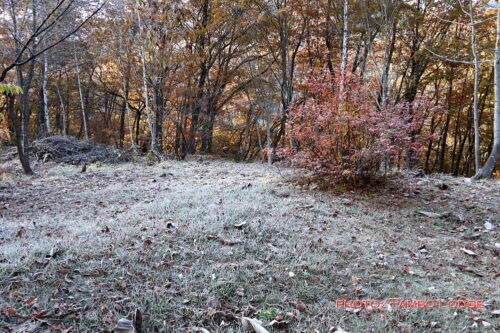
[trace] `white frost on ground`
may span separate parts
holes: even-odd
[[[240,164],[223,161],[185,162],[170,161],[154,166],[127,164],[101,167],[91,166],[85,174],[75,167],[57,167],[41,172],[34,178],[21,177],[2,191],[0,199],[0,250],[1,308],[15,308],[20,315],[29,316],[34,310],[22,305],[22,299],[36,296],[38,309],[53,309],[56,303],[79,308],[77,319],[65,317],[65,327],[73,326],[79,333],[99,331],[135,307],[143,307],[148,315],[147,327],[153,331],[178,332],[186,327],[203,326],[222,332],[238,332],[238,323],[218,314],[226,303],[233,305],[232,313],[243,313],[251,305],[262,313],[274,308],[287,319],[290,330],[306,330],[314,324],[321,333],[338,325],[355,332],[371,329],[429,331],[435,326],[445,331],[457,331],[474,324],[476,317],[493,323],[498,293],[494,281],[499,259],[489,247],[499,241],[496,232],[482,230],[483,219],[498,214],[490,199],[498,199],[498,183],[466,184],[457,180],[444,179],[452,185],[449,191],[436,190],[432,177],[407,190],[379,192],[373,195],[360,195],[348,192],[336,195],[307,191],[294,186],[285,179],[292,172],[260,164]],[[488,309],[475,314],[471,311],[462,311],[457,315],[444,310],[384,312],[375,314],[364,310],[358,313],[335,308],[336,299],[433,298],[451,299],[458,297],[487,300]],[[461,199],[477,204],[465,212],[468,222],[459,223],[442,219],[433,220],[416,214],[417,209],[442,210],[460,206]],[[464,256],[463,247],[469,247],[478,257]],[[0,325],[14,325],[11,318],[2,318]],[[297,311],[297,302],[305,305],[307,311]],[[20,292],[19,300],[11,296],[12,290]],[[478,232],[479,239],[465,240]],[[478,194],[471,190],[485,186]],[[220,329],[222,320],[230,325]],[[55,281],[63,281],[59,287],[54,287]]]

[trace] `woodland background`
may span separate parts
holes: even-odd
[[[238,0],[108,1],[104,3],[90,0],[5,0],[0,3],[0,25],[2,81],[20,86],[23,92],[12,107],[23,133],[23,146],[28,146],[31,140],[51,135],[68,135],[114,146],[138,149],[156,156],[167,154],[182,158],[191,153],[212,153],[234,156],[240,160],[273,158],[279,148],[293,148],[289,111],[304,105],[311,94],[310,75],[330,75],[332,92],[343,91],[347,73],[360,78],[366,87],[364,98],[378,109],[400,105],[412,108],[420,102],[420,121],[410,134],[421,139],[414,163],[427,172],[440,172],[469,176],[474,175],[493,149],[495,19],[497,10],[485,1],[399,0],[352,1],[326,0]],[[1,140],[14,143],[15,122],[8,120],[6,108],[2,106]],[[404,165],[403,156],[399,156],[394,163]]]

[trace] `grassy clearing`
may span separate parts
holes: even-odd
[[[328,194],[297,187],[282,177],[290,172],[260,165],[211,161],[207,162],[165,162],[159,165],[126,164],[117,166],[91,166],[86,174],[71,166],[40,171],[38,178],[22,178],[2,191],[0,199],[0,327],[7,331],[44,332],[96,332],[112,328],[117,319],[138,307],[144,310],[146,332],[188,332],[194,327],[204,327],[212,332],[241,332],[237,317],[243,314],[269,322],[277,317],[286,323],[268,329],[275,332],[329,332],[340,326],[349,332],[456,332],[464,330],[492,331],[499,326],[498,317],[498,233],[484,228],[485,221],[498,226],[499,182],[468,184],[463,179],[405,178],[372,195],[348,192]],[[348,310],[336,307],[336,299],[382,299],[388,298],[411,299],[485,299],[485,310],[421,309]],[[416,214],[420,211],[458,211],[465,216],[465,222],[429,218]],[[452,187],[441,191],[434,185],[442,180]],[[463,247],[474,252],[476,256],[464,254]]]

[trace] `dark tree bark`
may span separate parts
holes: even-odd
[[[207,111],[201,137],[201,152],[206,153],[211,153],[212,151],[213,135],[216,112],[215,108],[209,107]]]
[[[451,117],[452,104],[453,88],[452,83],[453,85],[453,79],[449,79],[448,97],[447,95],[448,103],[448,109],[446,113],[445,123],[444,125],[439,154],[439,169],[442,173],[446,172],[445,163],[446,150],[447,146],[447,141],[448,133]]]
[[[154,111],[155,115],[154,120],[154,125],[156,129],[155,133],[156,139],[157,149],[159,153],[163,153],[163,129],[164,107],[164,99],[162,90],[158,83],[153,87],[154,105]]]
[[[135,128],[135,139],[136,145],[139,145],[140,126],[141,113],[143,113],[137,109],[135,120],[135,124],[134,122]]]
[[[431,137],[429,140],[428,146],[427,148],[425,161],[425,165],[424,169],[425,173],[429,173],[430,169],[429,168],[429,163],[431,154],[433,147],[433,140],[432,135],[434,135],[435,127],[435,118],[434,115],[431,119],[430,129],[431,133]]]
[[[38,107],[37,112],[36,122],[37,132],[37,137],[40,138],[44,137],[47,135],[47,131],[45,113],[45,107],[44,92],[42,87],[40,90]]]
[[[206,59],[203,59],[200,64],[199,67],[200,72],[195,97],[194,105],[192,109],[191,121],[187,149],[187,153],[191,154],[195,153],[196,147],[196,134],[198,131],[198,123],[202,107],[201,104],[204,98],[204,91],[209,69]],[[202,7],[202,15],[200,24],[202,29],[206,28],[208,23],[210,11],[209,10],[209,0],[204,0]],[[206,44],[206,37],[203,32],[198,39],[198,52],[200,53],[204,52]]]
[[[22,137],[23,137],[20,124],[14,108],[15,97],[7,94],[7,114],[10,122],[13,126],[15,134],[15,141],[17,150],[21,164],[25,174],[30,175],[34,174],[30,166],[29,159],[29,154],[28,150],[23,147]]]
[[[120,118],[119,123],[120,121],[119,134],[119,147],[123,149],[124,142],[125,128],[125,117],[126,105],[127,101],[125,100],[122,105],[121,109],[120,110]]]

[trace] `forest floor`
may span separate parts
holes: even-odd
[[[89,166],[85,174],[77,167],[49,163],[35,167],[35,177],[22,177],[16,164],[4,163],[0,183],[0,329],[7,332],[110,332],[117,320],[136,308],[144,312],[144,332],[196,332],[200,326],[211,332],[241,332],[240,315],[260,319],[270,332],[356,332],[436,332],[493,331],[500,328],[499,268],[500,184],[498,180],[470,183],[465,178],[400,176],[379,191],[368,193],[347,191],[340,187],[332,194],[293,184],[291,171],[254,163],[247,164],[216,160],[179,162],[169,161],[152,166],[142,163]],[[392,307],[348,309],[337,300],[394,300],[445,300],[484,300],[484,309],[425,308],[421,309]],[[453,212],[439,217],[422,215],[419,211],[440,213]]]

